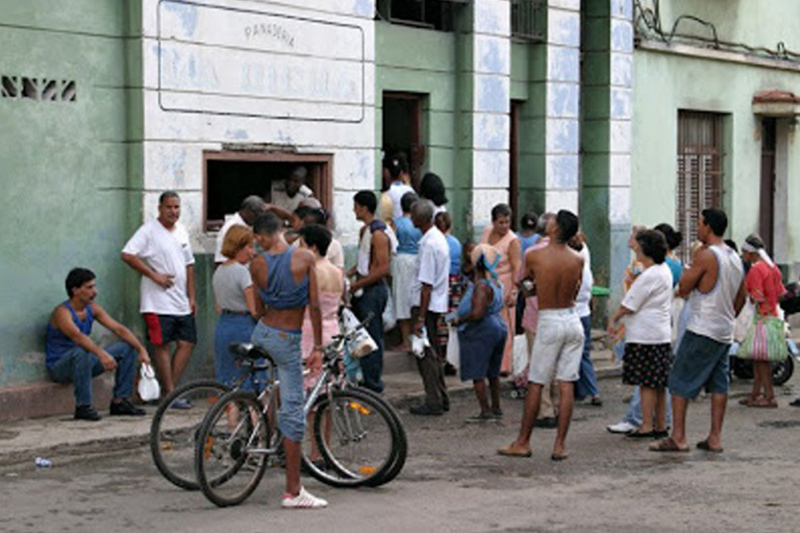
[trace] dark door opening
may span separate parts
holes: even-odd
[[[242,200],[249,195],[258,195],[268,202],[273,201],[273,190],[285,180],[296,166],[301,165],[307,168],[308,174],[306,184],[325,209],[332,210],[332,181],[331,177],[332,155],[284,154],[274,154],[234,152],[204,152],[204,231],[217,231],[223,224],[226,216],[234,213],[239,210]]]
[[[424,95],[412,93],[400,93],[384,92],[383,97],[382,131],[383,151],[387,157],[399,152],[405,153],[409,162],[409,169],[412,180],[412,186],[418,189],[426,154],[422,141],[422,127],[423,103]]]
[[[761,175],[760,182],[759,223],[759,232],[769,252],[774,254],[774,201],[776,174],[776,118],[763,118],[762,123]]]

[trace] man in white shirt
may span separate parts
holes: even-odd
[[[245,198],[242,203],[239,211],[226,219],[217,236],[215,252],[215,263],[220,264],[228,259],[221,252],[223,242],[228,230],[235,225],[247,226],[251,226],[256,217],[266,211],[266,204],[262,198],[256,195],[252,195]]]
[[[304,199],[313,198],[313,191],[306,184],[308,172],[305,166],[295,166],[288,177],[282,182],[273,182],[271,194],[271,203],[291,213],[293,213],[301,204]]]
[[[140,311],[143,315],[147,328],[148,341],[154,346],[154,361],[161,383],[162,392],[165,396],[173,390],[187,364],[196,340],[195,310],[194,260],[187,231],[178,221],[180,214],[180,198],[175,191],[165,191],[159,198],[159,217],[141,226],[122,250],[122,260],[142,276],[140,290]],[[169,344],[176,341],[176,349],[171,363],[170,359]],[[175,407],[189,408],[188,402]]]
[[[448,311],[449,271],[450,265],[449,248],[445,236],[434,224],[435,205],[430,200],[419,200],[412,205],[411,217],[414,224],[424,234],[420,240],[417,258],[417,273],[412,290],[412,322],[414,326],[414,333],[419,337],[425,330],[429,346],[425,348],[423,356],[417,359],[418,368],[423,381],[426,397],[424,403],[410,409],[411,414],[438,416],[449,410],[449,400],[444,379],[444,358],[440,355],[436,337],[438,322],[441,314]]]

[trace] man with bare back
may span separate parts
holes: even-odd
[[[539,320],[530,365],[528,390],[520,430],[516,440],[510,445],[497,451],[501,455],[519,457],[531,457],[530,439],[541,400],[542,389],[555,372],[561,398],[556,439],[551,457],[556,462],[567,458],[565,442],[573,410],[574,396],[574,382],[578,380],[584,339],[583,328],[575,307],[575,299],[581,283],[583,264],[582,256],[566,244],[576,233],[579,225],[577,216],[570,211],[562,210],[548,222],[546,234],[551,240],[546,247],[527,254],[525,266],[527,277],[534,282],[539,304]]]

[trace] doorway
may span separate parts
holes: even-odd
[[[776,144],[777,130],[775,118],[763,118],[762,123],[762,133],[760,185],[759,216],[759,233],[763,240],[768,251],[774,253],[775,190],[776,182]]]
[[[425,95],[416,93],[394,92],[383,92],[382,136],[384,153],[387,157],[398,152],[406,153],[409,164],[409,171],[412,181],[412,186],[418,190],[422,175],[422,171],[426,156],[425,148],[422,141],[423,123],[423,106]]]

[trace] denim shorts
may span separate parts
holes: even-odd
[[[729,386],[729,344],[718,342],[708,337],[702,336],[687,330],[682,339],[677,351],[668,384],[670,392],[674,395],[689,399],[695,398],[704,386],[709,394],[727,394]]]
[[[289,331],[267,326],[259,321],[253,332],[252,342],[266,351],[272,358],[277,366],[278,376],[280,383],[280,407],[278,419],[278,426],[284,437],[295,442],[300,442],[304,439],[305,429],[303,374],[301,351],[301,339],[302,335],[300,331]]]

